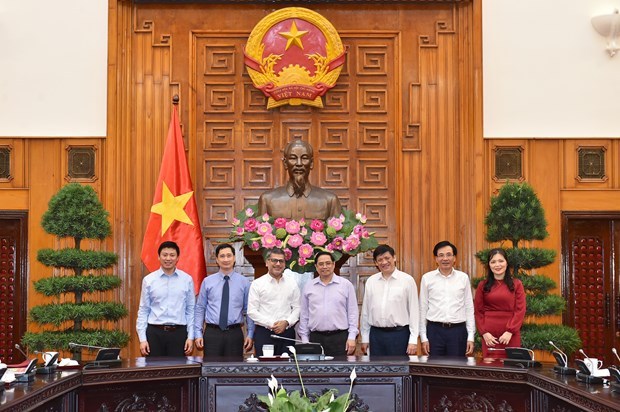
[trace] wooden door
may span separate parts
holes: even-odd
[[[27,297],[26,289],[27,283],[26,264],[27,226],[26,213],[14,212],[0,212],[0,360],[8,364],[20,362],[24,359],[20,352],[15,349],[15,344],[20,342],[22,336],[26,329],[26,319]]]
[[[583,343],[583,350],[588,356],[602,359],[605,365],[620,363],[610,349],[619,347],[620,339],[620,298],[618,278],[620,243],[620,214],[597,214],[593,215],[575,214],[565,214],[563,220],[563,254],[564,260],[563,289],[568,305],[565,315],[565,324],[577,328]]]

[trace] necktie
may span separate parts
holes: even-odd
[[[228,326],[228,320],[229,298],[229,282],[230,276],[224,276],[225,282],[223,286],[221,303],[220,307],[220,311],[219,326],[221,330],[226,330]]]

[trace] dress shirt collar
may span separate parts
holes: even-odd
[[[392,278],[396,279],[396,280],[400,279],[403,274],[403,272],[400,272],[396,267],[395,269],[390,276],[390,277],[386,279],[383,275],[383,273],[381,272],[379,272],[380,276],[380,280],[387,281],[388,281]]]
[[[289,181],[286,186],[286,190],[289,197],[293,197],[296,194],[293,186],[291,182]],[[312,189],[312,187],[309,182],[308,182],[305,187],[305,188],[303,192],[304,197],[308,197]]]
[[[178,277],[177,269],[175,267],[175,271],[170,275],[168,275],[164,272],[163,268],[160,267],[159,272],[160,270],[160,277],[163,276],[176,276]]]
[[[328,284],[335,283],[339,284],[341,280],[339,276],[334,273],[332,277],[332,278]],[[321,281],[320,276],[315,277],[317,278],[312,279],[313,284],[317,284],[320,283],[324,285],[326,285]]]
[[[451,270],[450,274],[446,275],[445,275],[438,269],[436,269],[436,275],[444,278],[448,278],[452,277],[455,273],[455,271],[454,266]]]

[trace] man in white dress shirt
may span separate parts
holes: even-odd
[[[417,286],[414,280],[409,274],[399,271],[395,266],[396,261],[394,249],[387,245],[379,245],[373,252],[374,263],[380,271],[369,278],[365,285],[361,319],[361,330],[362,340],[361,351],[366,355],[369,348],[371,356],[393,356],[416,355],[419,325],[419,314]]]
[[[286,346],[293,345],[295,342],[271,338],[272,334],[295,340],[295,333],[294,326],[298,322],[300,314],[300,292],[296,282],[292,277],[284,276],[285,262],[284,252],[280,249],[275,248],[266,250],[265,257],[268,273],[255,280],[251,283],[248,300],[248,316],[255,322],[254,342],[257,356],[263,356],[263,344],[274,344],[274,355],[281,355],[285,350]]]
[[[425,355],[438,356],[464,356],[473,354],[475,326],[474,311],[470,279],[466,273],[454,269],[458,249],[448,241],[443,241],[436,244],[433,251],[438,268],[423,275],[420,288],[420,334],[422,351]]]

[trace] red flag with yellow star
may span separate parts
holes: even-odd
[[[206,275],[206,266],[204,254],[202,233],[198,215],[197,205],[185,153],[177,106],[174,105],[161,167],[142,247],[141,258],[148,270],[152,272],[160,267],[157,250],[162,241],[175,241],[180,247],[180,256],[177,267],[191,275],[194,280],[195,290],[197,294],[202,281]]]

